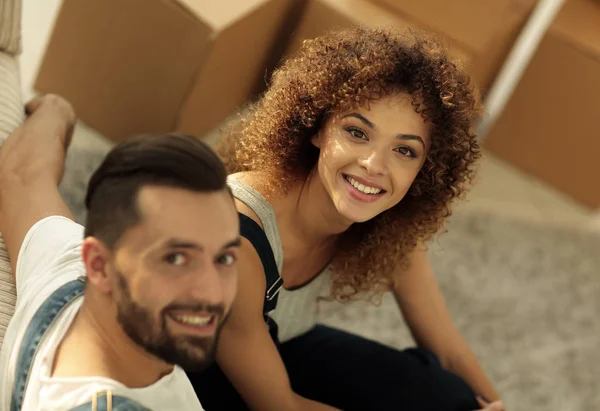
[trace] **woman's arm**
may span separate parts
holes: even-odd
[[[444,368],[454,372],[465,380],[477,394],[490,401],[496,401],[499,397],[492,384],[485,374],[466,342],[455,326],[447,307],[429,261],[424,247],[420,247],[411,253],[409,269],[398,273],[395,279],[394,294],[407,324],[414,338],[418,345],[435,353],[440,359]]]
[[[239,273],[238,292],[227,321],[222,330],[217,351],[217,363],[251,409],[265,411],[310,410],[336,410],[329,406],[306,399],[293,392],[284,364],[264,322],[262,309],[266,286],[266,279],[259,256],[249,241],[243,238],[238,261]]]

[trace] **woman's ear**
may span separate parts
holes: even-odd
[[[322,129],[320,129],[316,134],[311,137],[311,143],[316,147],[320,149],[321,149],[322,139]]]

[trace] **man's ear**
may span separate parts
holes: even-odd
[[[107,294],[111,293],[112,289],[110,276],[108,270],[108,264],[110,253],[103,243],[98,239],[94,237],[88,237],[83,241],[82,248],[82,259],[86,269],[87,281],[88,282],[101,292]]]

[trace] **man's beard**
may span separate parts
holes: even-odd
[[[170,364],[178,365],[188,372],[202,372],[214,362],[215,351],[224,318],[224,307],[204,304],[172,304],[162,309],[157,320],[154,320],[151,312],[138,304],[132,299],[127,281],[121,273],[117,272],[120,294],[120,298],[117,302],[117,319],[126,334],[137,344],[150,354]],[[170,333],[167,327],[167,317],[169,312],[175,309],[179,310],[184,309],[190,312],[201,311],[214,315],[215,321],[219,321],[215,326],[215,335],[206,337],[186,336],[175,336]]]

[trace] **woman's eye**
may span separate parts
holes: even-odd
[[[362,130],[355,128],[348,128],[347,131],[352,137],[365,140],[366,139],[366,135],[365,134]]]
[[[416,154],[414,150],[408,147],[404,146],[396,148],[398,149],[395,150],[402,155],[408,157],[412,157],[410,158],[416,157]]]
[[[165,258],[165,261],[169,264],[177,266],[181,266],[185,264],[186,260],[186,257],[181,253],[170,253],[172,254],[168,254]]]
[[[220,256],[218,260],[218,263],[222,265],[229,266],[234,264],[236,260],[236,258],[231,254],[225,254],[221,256]]]

